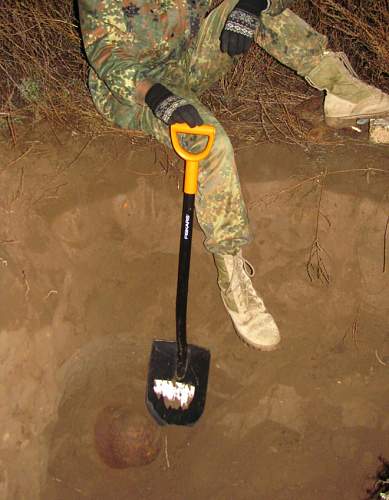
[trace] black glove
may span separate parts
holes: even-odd
[[[266,11],[270,6],[272,0],[240,0],[232,11],[228,17],[220,38],[222,52],[227,52],[231,57],[237,55],[247,52],[253,40],[254,34],[258,26],[260,13]]]
[[[167,125],[171,125],[175,123],[186,123],[191,127],[197,126],[203,124],[203,120],[194,106],[188,103],[185,99],[175,95],[162,85],[157,83],[150,88],[145,97],[145,101],[155,116]]]

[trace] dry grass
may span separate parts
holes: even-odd
[[[22,117],[48,118],[60,126],[70,127],[84,133],[92,134],[113,131],[113,127],[97,115],[90,99],[86,81],[87,65],[84,58],[73,0],[2,0],[0,10],[0,44],[2,48],[2,57],[0,61],[0,117],[4,118],[15,141],[14,123]],[[205,95],[204,100],[222,120],[231,136],[248,140],[265,141],[303,142],[308,140],[308,128],[306,123],[299,119],[295,107],[313,95],[314,91],[302,80],[258,48],[253,48],[247,57],[241,59],[235,69]],[[297,0],[295,10],[318,30],[328,35],[333,48],[347,52],[354,66],[361,75],[385,90],[389,90],[388,74],[389,50],[389,0]]]
[[[0,12],[0,36],[2,51],[2,58],[0,62],[2,89],[2,106],[12,108],[19,105],[38,109],[44,96],[44,105],[58,106],[57,97],[61,95],[67,96],[71,82],[85,82],[85,66],[80,55],[80,42],[76,25],[73,18],[72,4],[68,2],[51,2],[50,0],[24,1],[3,0]]]
[[[290,143],[297,143],[304,142],[307,138],[308,128],[294,111],[297,106],[314,95],[314,91],[300,78],[295,76],[294,72],[282,66],[256,45],[250,51],[248,55],[240,60],[231,73],[227,75],[210,90],[208,94],[203,97],[204,101],[211,107],[217,116],[221,117],[224,125],[232,137],[249,141],[266,142],[277,140]]]
[[[0,44],[2,48],[2,57],[0,61],[0,110],[3,116],[31,116],[35,118],[46,117],[61,126],[74,128],[84,132],[99,132],[111,128],[96,113],[91,102],[87,85],[87,64],[83,55],[79,30],[72,0],[2,0],[0,11]]]
[[[389,57],[389,0],[312,0],[305,2],[298,0],[296,11],[314,27],[319,31],[327,35],[334,49],[345,51],[356,69],[360,76],[380,87],[384,90],[389,91],[389,75],[388,71]]]

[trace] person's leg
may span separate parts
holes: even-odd
[[[234,209],[234,203],[244,207],[236,173],[230,182],[231,172],[236,172],[236,168],[232,146],[224,130],[208,110],[201,105],[196,98],[192,102],[200,112],[204,122],[213,124],[216,128],[216,143],[214,147],[214,157],[200,165],[200,176],[203,171],[204,179],[200,184],[199,195],[196,199],[196,208],[199,222],[205,233],[210,232],[224,244],[210,244],[212,239],[206,239],[206,246],[213,254],[218,273],[218,283],[221,293],[222,300],[231,318],[237,333],[247,344],[262,350],[274,350],[280,341],[280,336],[276,323],[253,287],[251,280],[253,269],[242,256],[241,247],[248,242],[248,238],[236,238],[240,231],[242,215],[232,215],[246,213],[246,208]],[[212,11],[202,22],[196,43],[186,58],[186,87],[189,93],[201,94],[232,67],[233,59],[220,51],[220,36],[228,16],[238,0],[223,0],[225,1]]]
[[[193,94],[186,94],[182,91],[176,91],[196,107],[205,123],[213,125],[216,129],[215,142],[207,159],[202,161],[199,168],[198,191],[195,201],[197,219],[205,235],[205,247],[213,253],[218,273],[218,282],[223,302],[239,336],[249,345],[262,350],[272,350],[277,346],[280,340],[279,332],[274,320],[253,288],[250,277],[252,268],[242,257],[241,247],[251,240],[246,209],[242,196],[232,145],[222,126],[207,108],[203,106]],[[140,126],[142,130],[153,136],[162,143],[170,147],[170,136],[168,127],[154,117],[150,110],[145,109],[140,118]],[[204,148],[204,138],[197,136],[184,136],[181,140],[187,149],[196,152]]]
[[[237,254],[240,248],[251,240],[248,221],[247,212],[242,195],[232,145],[222,126],[207,108],[201,104],[195,95],[184,88],[170,86],[170,89],[194,105],[201,115],[204,122],[213,125],[216,130],[215,142],[208,157],[202,162],[199,170],[198,191],[196,198],[196,213],[199,224],[205,236],[204,246],[213,253]],[[105,118],[120,128],[140,130],[155,138],[161,143],[171,148],[170,130],[168,126],[154,116],[151,110],[146,106],[137,105],[129,107],[119,102],[109,91],[100,80],[94,78],[92,73],[89,83],[96,108]],[[204,146],[205,138],[200,136],[183,136],[184,146],[194,152],[201,150]]]
[[[389,115],[389,96],[372,86],[360,81],[352,69],[345,55],[333,52],[327,49],[327,38],[323,35],[318,33],[304,21],[290,10],[286,9],[280,15],[272,16],[264,13],[261,17],[261,25],[257,33],[256,42],[265,50],[283,64],[294,70],[315,88],[326,91],[324,110],[326,123],[330,126],[338,128],[355,124],[357,119],[366,118],[372,118]]]
[[[290,9],[286,9],[280,14],[273,16],[266,14],[262,14],[255,41],[259,45],[267,52],[284,65],[296,71],[299,75],[304,77],[312,71],[320,63],[323,53],[326,49],[328,44],[327,39],[324,35],[318,33],[302,19],[291,11]]]
[[[91,68],[89,76],[88,84],[93,102],[97,110],[107,121],[112,123],[117,127],[124,129],[138,129],[139,117],[142,111],[142,107],[138,105],[129,107],[123,104],[115,98],[103,81],[98,78]]]
[[[212,253],[223,253],[236,254],[242,246],[248,243],[251,239],[246,208],[243,199],[232,146],[230,141],[222,126],[207,108],[201,104],[193,94],[184,94],[185,99],[196,107],[205,123],[213,125],[216,130],[215,142],[207,159],[203,160],[200,165],[198,183],[198,192],[195,199],[197,220],[205,236],[204,246]],[[145,108],[140,118],[140,129],[167,146],[171,147],[169,127],[164,124],[153,115],[149,109]],[[195,153],[203,148],[206,140],[203,136],[182,136],[182,141],[186,148]],[[183,91],[176,91],[183,95]]]
[[[205,123],[214,125],[216,129],[215,142],[207,159],[201,162],[199,171],[198,188],[195,203],[198,222],[205,235],[205,246],[214,256],[218,272],[218,281],[223,302],[232,320],[238,335],[247,343],[259,349],[268,350],[274,349],[280,341],[280,337],[277,326],[253,288],[250,278],[250,268],[242,256],[241,248],[251,240],[246,209],[242,196],[232,145],[222,126],[207,108],[201,104],[191,89],[205,88],[206,83],[217,77],[231,65],[231,58],[220,56],[220,66],[209,64],[204,57],[196,58],[202,51],[198,45],[185,62],[189,66],[183,77],[174,79],[178,75],[164,74],[163,81],[168,83],[169,89],[181,96],[196,107]],[[141,130],[171,148],[169,127],[156,118],[148,107],[136,105],[130,108],[120,103],[102,86],[93,91],[96,107],[106,118],[120,127]],[[204,138],[198,136],[184,136],[182,140],[186,148],[194,152],[204,148]],[[221,53],[219,48],[212,56],[216,64],[216,52]],[[101,84],[92,80],[92,86]],[[199,34],[204,37],[207,29]],[[202,76],[197,81],[194,75]],[[220,32],[223,23],[219,22]],[[194,62],[200,63],[198,68]]]

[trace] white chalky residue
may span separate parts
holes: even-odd
[[[389,118],[379,118],[375,119],[371,119],[369,127],[369,137],[371,142],[381,144],[389,144]]]
[[[155,379],[153,389],[155,393],[158,397],[163,397],[166,404],[166,400],[173,404],[170,406],[174,406],[174,403],[179,403],[180,407],[186,409],[190,404],[193,399],[195,392],[195,387],[192,385],[169,380],[165,380]]]

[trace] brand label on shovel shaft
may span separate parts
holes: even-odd
[[[153,389],[155,393],[159,398],[162,397],[166,408],[181,409],[187,409],[192,401],[195,393],[195,387],[192,385],[169,380],[165,380],[155,379]]]
[[[190,216],[189,214],[186,214],[185,217],[184,235],[184,239],[187,240],[188,240],[189,234]]]

